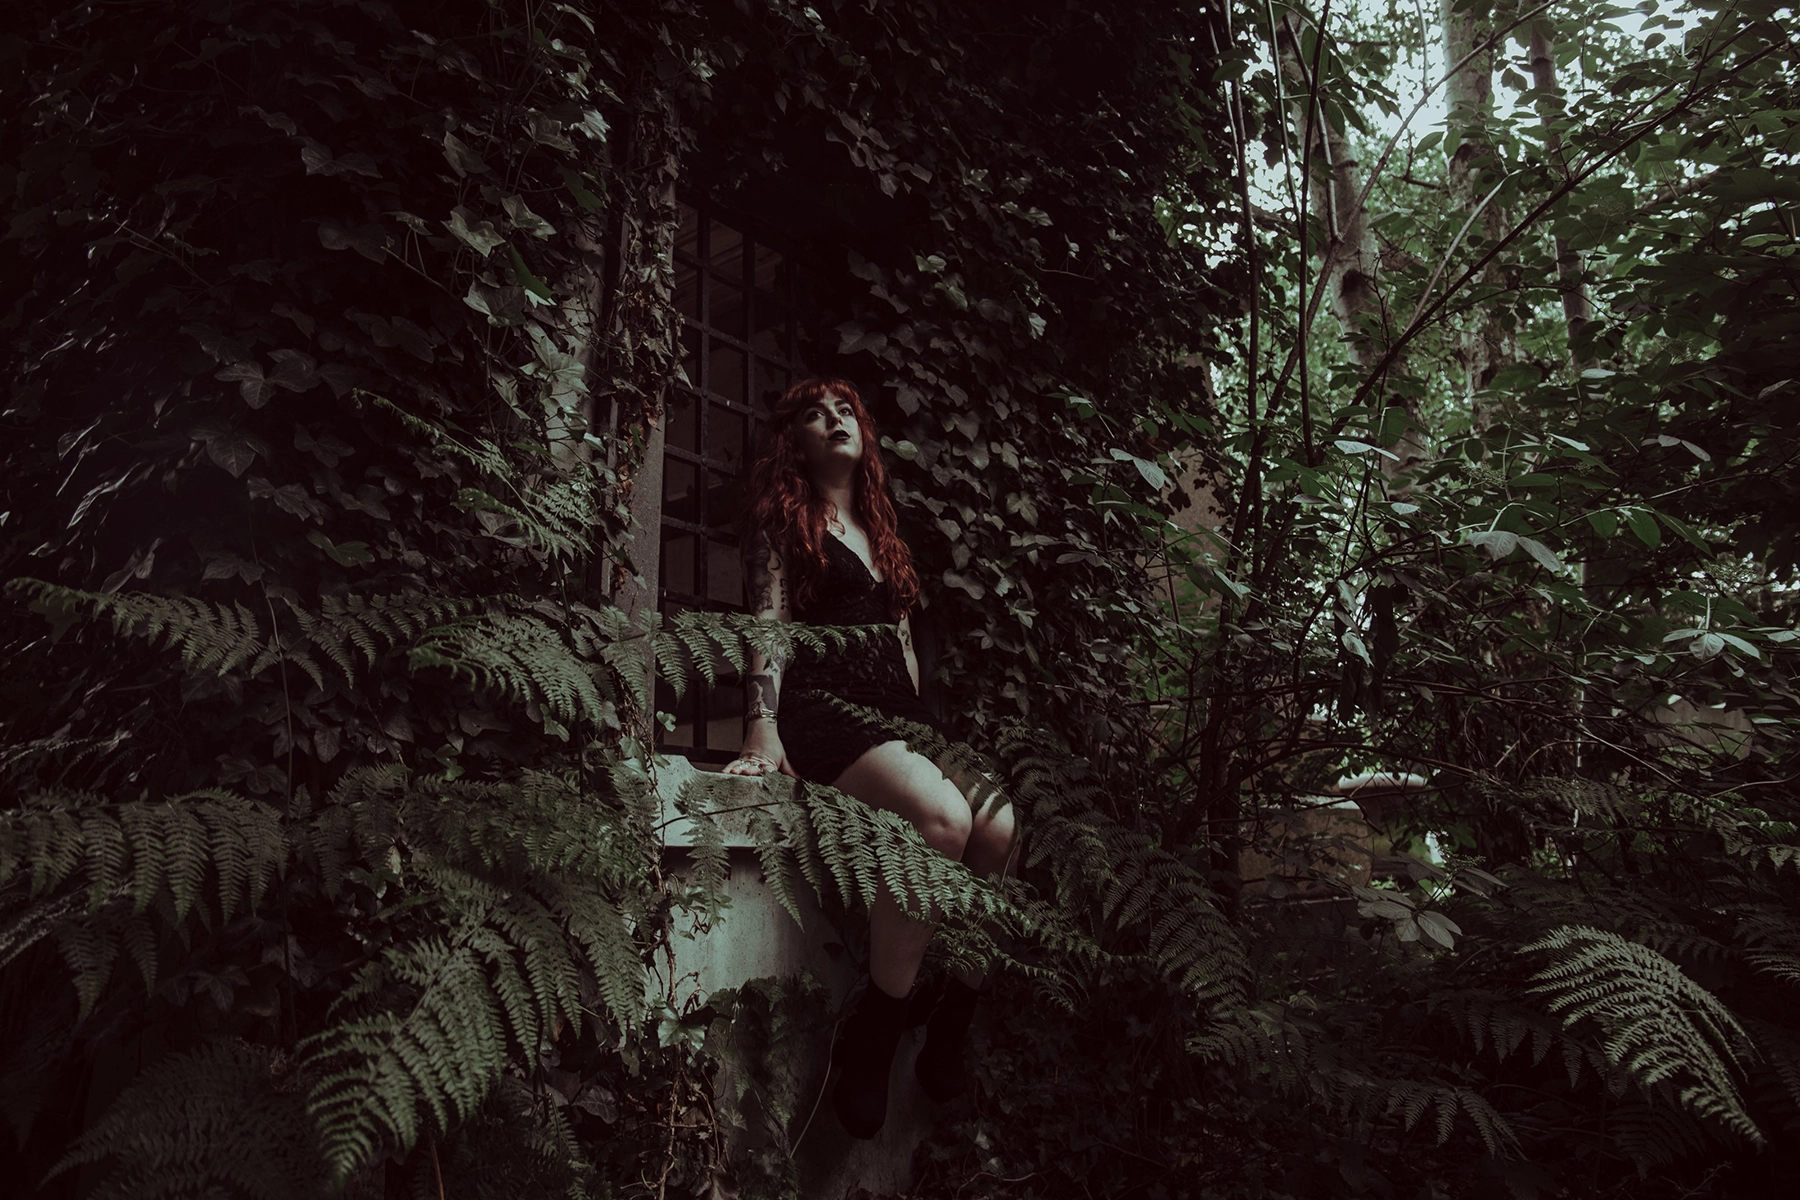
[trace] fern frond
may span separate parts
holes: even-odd
[[[72,1151],[51,1171],[53,1176],[90,1164],[111,1163],[91,1195],[96,1200],[187,1200],[191,1197],[221,1195],[257,1200],[299,1200],[319,1194],[324,1182],[319,1176],[316,1143],[300,1097],[276,1071],[274,1055],[268,1050],[231,1041],[215,1041],[164,1059],[145,1070],[77,1141]]]
[[[113,964],[122,947],[130,953],[148,987],[154,986],[156,936],[143,914],[164,901],[174,922],[184,921],[200,902],[209,874],[215,879],[216,912],[223,923],[241,906],[253,909],[287,859],[290,846],[279,815],[270,805],[216,789],[163,800],[110,805],[95,795],[51,792],[27,797],[23,805],[0,815],[0,887],[30,864],[29,896],[34,900],[50,900],[67,882],[80,876],[85,890],[38,912],[56,911],[54,932],[73,977],[83,1018],[90,1013],[113,974]],[[16,937],[34,940],[49,928],[21,926]]]
[[[1651,1171],[1703,1153],[1708,1147],[1706,1134],[1689,1115],[1678,1109],[1646,1102],[1628,1102],[1619,1105],[1608,1116],[1607,1131],[1620,1153],[1637,1168],[1640,1177],[1647,1176]]]
[[[604,727],[613,710],[600,692],[594,673],[571,649],[563,633],[539,616],[511,614],[499,616],[466,617],[431,629],[412,649],[409,660],[414,669],[431,666],[443,667],[455,675],[498,688],[520,702],[541,707],[566,737],[568,727],[584,721]]]
[[[30,597],[32,610],[73,615],[82,612],[109,618],[116,634],[143,638],[152,645],[178,652],[184,665],[192,672],[221,676],[255,662],[269,644],[254,613],[240,603],[221,606],[190,597],[129,593],[113,594],[82,591],[24,577],[7,583],[6,592],[17,597]]]
[[[373,668],[383,653],[413,644],[434,628],[471,616],[477,609],[474,601],[418,595],[365,596],[323,596],[318,613],[312,612],[290,600],[288,607],[304,638],[323,653],[349,683],[357,679],[359,658],[363,668]]]
[[[1698,1115],[1715,1120],[1759,1145],[1764,1137],[1744,1107],[1736,1079],[1755,1050],[1744,1028],[1725,1006],[1660,953],[1609,932],[1586,926],[1563,926],[1522,949],[1527,953],[1548,954],[1552,961],[1533,975],[1535,993],[1546,997],[1551,1012],[1560,1014],[1568,1026],[1591,1018],[1600,1028],[1607,1056],[1648,1090],[1666,1082],[1675,1086],[1680,1103]]]
[[[504,482],[514,499],[505,502],[482,488],[463,488],[455,501],[463,510],[489,514],[502,519],[482,522],[487,533],[511,544],[529,547],[553,557],[586,557],[592,554],[602,488],[591,467],[580,463],[567,470],[557,468],[541,450],[534,449],[540,464],[537,476],[525,478],[526,487],[516,485],[522,473],[500,445],[483,437],[451,429],[415,415],[384,396],[359,388],[356,395],[395,415],[408,429],[451,457],[463,461],[494,480]]]
[[[378,962],[359,972],[368,990],[391,994],[399,986],[414,997],[409,1006],[336,1021],[301,1045],[315,1080],[306,1108],[319,1130],[322,1155],[339,1181],[388,1146],[410,1147],[423,1131],[422,1117],[428,1113],[440,1128],[471,1114],[505,1064],[506,1024],[474,942],[482,925],[470,925],[453,941],[433,937],[389,948]]]

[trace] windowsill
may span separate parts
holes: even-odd
[[[709,792],[715,810],[721,810],[718,819],[724,834],[724,844],[729,849],[747,849],[757,844],[749,832],[749,814],[757,805],[756,798],[762,787],[762,777],[728,775],[709,765],[698,765],[681,755],[659,753],[656,757],[656,789],[660,806],[659,821],[664,847],[672,849],[690,849],[694,843],[693,823],[675,809],[675,798],[685,789],[695,784]]]

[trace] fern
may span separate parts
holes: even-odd
[[[1559,1051],[1571,1088],[1579,1084],[1584,1066],[1597,1077],[1605,1075],[1612,1066],[1601,1049],[1569,1032],[1564,1022],[1527,1005],[1518,997],[1487,990],[1464,990],[1436,993],[1427,1002],[1428,1009],[1443,1014],[1478,1055],[1491,1052],[1496,1061],[1503,1062],[1520,1053],[1534,1066],[1544,1061],[1553,1049]]]
[[[1519,1149],[1517,1132],[1491,1102],[1471,1087],[1431,1077],[1432,1064],[1406,1052],[1382,1055],[1380,1074],[1370,1072],[1363,1048],[1327,1038],[1321,1026],[1282,1004],[1267,1001],[1222,1011],[1204,1031],[1189,1038],[1186,1048],[1201,1058],[1241,1072],[1255,1072],[1281,1095],[1327,1109],[1346,1121],[1368,1123],[1380,1118],[1397,1120],[1403,1130],[1413,1130],[1428,1118],[1439,1146],[1450,1140],[1460,1114],[1469,1122],[1489,1154],[1497,1158],[1513,1157]]]
[[[772,661],[791,662],[800,651],[823,652],[845,649],[891,633],[891,626],[814,626],[754,617],[747,614],[687,612],[662,621],[655,629],[650,640],[658,668],[678,697],[684,694],[690,678],[697,675],[712,687],[728,671],[746,671],[750,648]]]
[[[544,619],[533,615],[470,617],[432,629],[410,652],[412,668],[443,667],[474,682],[496,688],[528,706],[540,707],[548,719],[545,727],[566,736],[566,727],[586,722],[593,726],[616,724],[612,700],[601,692],[606,685],[591,665],[572,653],[564,636]]]
[[[48,615],[73,616],[81,612],[110,617],[118,635],[144,637],[153,645],[176,651],[189,672],[222,676],[241,671],[252,679],[276,664],[291,663],[305,672],[322,691],[328,688],[328,665],[350,686],[387,651],[405,649],[411,670],[441,667],[478,685],[490,687],[543,716],[547,730],[564,736],[578,723],[600,728],[617,728],[615,670],[642,706],[648,701],[642,684],[630,669],[634,652],[603,634],[630,637],[634,632],[623,618],[595,623],[585,634],[566,632],[535,613],[507,612],[504,597],[492,601],[499,611],[483,612],[474,601],[397,596],[343,599],[326,596],[317,612],[307,610],[291,597],[282,597],[289,625],[274,619],[275,634],[266,637],[255,616],[241,605],[214,605],[192,598],[83,592],[33,580],[15,580],[8,588],[33,598],[33,608]]]
[[[454,940],[434,938],[386,951],[380,962],[364,969],[349,994],[353,997],[410,988],[414,998],[405,1010],[383,1009],[361,1018],[337,1020],[301,1046],[318,1081],[312,1086],[306,1111],[319,1130],[323,1158],[339,1181],[390,1145],[409,1146],[423,1133],[420,1109],[428,1109],[440,1127],[472,1113],[505,1063],[506,1027],[477,944],[481,925],[470,925]]]
[[[355,395],[396,416],[407,428],[447,455],[469,465],[503,485],[512,497],[505,501],[483,488],[466,487],[457,492],[457,507],[490,518],[482,521],[485,533],[509,544],[525,547],[551,558],[570,560],[590,557],[594,552],[601,489],[591,467],[578,463],[567,469],[555,467],[543,447],[515,444],[513,448],[538,459],[536,475],[526,474],[502,446],[487,438],[457,431],[419,417],[385,397],[359,388]]]
[[[1606,1055],[1648,1091],[1665,1084],[1674,1086],[1679,1102],[1697,1115],[1716,1120],[1757,1144],[1764,1138],[1745,1108],[1736,1080],[1754,1053],[1748,1034],[1728,1009],[1660,953],[1609,932],[1586,926],[1563,926],[1523,948],[1525,952],[1548,954],[1553,961],[1533,975],[1535,993],[1546,996],[1550,1012],[1561,1014],[1566,1025],[1592,1019],[1601,1029]]]
[[[90,1164],[110,1163],[111,1167],[90,1195],[96,1200],[186,1200],[190,1197],[224,1195],[256,1200],[291,1200],[318,1195],[324,1182],[318,1169],[317,1145],[300,1097],[270,1051],[231,1041],[213,1041],[166,1059],[146,1069],[78,1139],[72,1151],[54,1168],[53,1176]]]
[[[11,954],[24,949],[27,928],[31,941],[52,931],[69,967],[83,1020],[93,1009],[112,976],[119,951],[127,950],[148,990],[158,975],[154,933],[143,915],[155,905],[167,905],[169,921],[180,925],[198,904],[210,876],[215,913],[225,923],[240,906],[253,910],[287,859],[288,841],[279,816],[270,806],[215,789],[156,803],[144,802],[112,806],[86,793],[31,796],[22,807],[0,814],[0,889],[8,886],[29,867],[27,897],[48,902],[27,916]],[[84,891],[59,900],[51,898],[70,881],[80,881]]]
[[[309,845],[328,889],[346,886],[352,862],[382,860],[403,828],[411,853],[402,866],[402,885],[432,918],[418,935],[388,947],[346,990],[330,1024],[303,1045],[312,1086],[307,1108],[319,1126],[323,1153],[339,1178],[385,1148],[409,1146],[430,1129],[445,1130],[475,1114],[509,1062],[529,1061],[557,1023],[580,1019],[585,980],[591,980],[616,1023],[629,1030],[641,1020],[647,990],[635,897],[649,866],[643,841],[624,835],[620,814],[559,777],[529,772],[514,784],[422,779],[392,769],[352,772],[334,791]]]
[[[302,1045],[314,1083],[307,1108],[319,1127],[323,1154],[340,1179],[386,1145],[409,1146],[424,1132],[423,1117],[441,1130],[473,1115],[509,1061],[531,1056],[557,1020],[579,1017],[582,965],[600,966],[602,979],[618,974],[616,962],[577,963],[571,949],[593,947],[579,901],[565,894],[551,905],[529,896],[508,893],[446,867],[426,867],[421,876],[433,895],[455,913],[449,936],[432,935],[387,949],[379,961],[364,968],[343,1004],[361,1008],[363,996],[391,998],[358,1016],[351,1011]],[[636,1000],[628,1016],[642,1008],[642,964],[635,964]],[[403,1006],[390,1003],[397,994],[410,997]]]
[[[273,663],[277,657],[256,616],[241,604],[219,605],[189,597],[94,593],[65,588],[34,579],[15,579],[7,584],[6,591],[13,596],[29,598],[31,610],[63,622],[75,619],[81,610],[109,618],[116,634],[143,638],[154,646],[177,651],[185,667],[196,673],[223,675],[245,667],[252,677]]]
[[[337,668],[346,683],[354,683],[359,673],[358,659],[362,669],[374,668],[382,654],[394,648],[413,645],[433,629],[470,616],[476,608],[470,601],[414,596],[338,597],[325,595],[316,614],[289,600],[288,608],[304,639]],[[315,661],[298,646],[289,650],[290,657],[308,671],[320,688],[325,686],[323,674]]]

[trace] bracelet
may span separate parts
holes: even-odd
[[[777,711],[768,707],[760,699],[746,712],[746,720],[756,720],[761,719],[776,720],[778,715]]]

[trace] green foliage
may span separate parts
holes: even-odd
[[[5,201],[5,676],[0,741],[0,1095],[22,1176],[109,1195],[472,1194],[792,1194],[804,1096],[782,1056],[828,1017],[816,991],[771,983],[713,999],[646,992],[676,913],[724,911],[728,829],[747,831],[780,902],[859,909],[884,887],[943,920],[942,965],[999,965],[972,1109],[945,1115],[918,1195],[1722,1195],[1781,1187],[1775,1147],[1800,1128],[1793,673],[1793,83],[1788,32],[1768,6],[1444,6],[1446,33],[1496,38],[1495,107],[1457,83],[1441,130],[1400,114],[1434,52],[1414,10],[1241,7],[629,2],[622,6],[147,1],[22,7],[0,53]],[[651,661],[677,689],[742,671],[747,646],[783,656],[860,636],[693,612],[660,623],[633,600],[632,490],[679,355],[667,253],[677,181],[808,233],[807,358],[870,385],[929,602],[917,620],[931,682],[964,745],[901,729],[985,810],[1010,801],[1030,832],[1022,880],[978,881],[899,822],[824,787],[696,783],[673,800],[694,841],[691,887],[661,875]],[[1321,797],[1339,775],[1406,770],[1432,777],[1348,825]],[[713,1134],[729,1087],[744,1125],[729,1152]],[[1355,205],[1323,213],[1327,160]],[[1315,111],[1347,153],[1303,136]]]
[[[1550,953],[1553,962],[1536,973],[1536,991],[1547,997],[1547,1007],[1570,1024],[1589,1019],[1599,1024],[1608,1060],[1624,1068],[1643,1088],[1674,1081],[1681,1103],[1703,1117],[1711,1118],[1757,1142],[1763,1138],[1738,1095],[1737,1077],[1751,1051],[1748,1033],[1716,997],[1684,975],[1678,966],[1655,951],[1603,930],[1577,926],[1557,928],[1524,950]]]
[[[103,1117],[82,1135],[72,1152],[55,1168],[58,1174],[83,1165],[110,1161],[115,1165],[95,1194],[113,1200],[224,1194],[272,1200],[316,1195],[321,1186],[314,1129],[307,1119],[296,1083],[266,1049],[216,1040],[162,1060],[133,1081]]]

